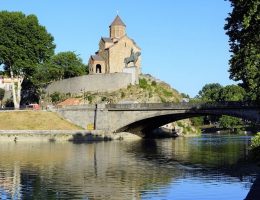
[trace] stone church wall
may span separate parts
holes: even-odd
[[[131,50],[133,47],[134,52],[140,51],[140,50],[136,48],[132,41],[126,35],[125,37],[118,41],[118,43],[109,49],[110,59],[109,58],[110,63],[109,64],[111,73],[118,72],[122,72],[124,67],[125,67],[124,59],[130,56],[131,54]],[[141,63],[140,62],[140,56],[136,64],[136,65],[139,71]]]
[[[109,92],[117,90],[122,88],[126,88],[128,85],[132,83],[132,75],[128,73],[113,73],[109,74],[102,74],[86,75],[72,78],[66,79],[60,81],[56,81],[47,86],[46,91],[49,95],[55,92],[76,94],[82,93],[85,89],[85,92]]]

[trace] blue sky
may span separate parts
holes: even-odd
[[[98,1],[75,0],[0,0],[0,10],[17,11],[21,11],[27,14],[36,14],[41,24],[45,26],[50,33],[54,36],[57,47],[55,52],[66,51],[74,51],[87,63],[89,56],[97,50],[100,37],[109,35],[108,28],[115,17],[118,11],[121,18],[127,26],[127,33],[129,37],[133,38],[142,49],[142,72],[150,74],[168,83],[174,88],[191,96],[195,96],[202,87],[207,83],[217,82],[223,85],[234,83],[229,78],[228,68],[229,68],[228,62],[230,55],[229,50],[228,39],[223,28],[227,16],[231,9],[228,1],[220,0],[163,0],[159,1],[153,0],[121,0]]]

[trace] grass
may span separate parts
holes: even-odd
[[[63,119],[56,114],[57,113],[42,111],[14,111],[12,112],[0,112],[0,130],[74,130],[83,129]]]

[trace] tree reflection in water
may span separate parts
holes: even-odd
[[[206,182],[216,186],[238,184],[243,185],[244,191],[242,198],[245,198],[246,194],[254,181],[258,172],[258,168],[253,168],[243,161],[243,159],[247,152],[243,150],[248,146],[249,138],[243,137],[203,137],[201,138],[184,138],[161,140],[143,140],[132,142],[117,141],[86,144],[58,143],[1,143],[0,148],[0,153],[1,157],[0,164],[0,197],[7,196],[14,199],[107,199],[141,199],[147,195],[152,196],[161,195],[160,190],[167,188],[176,194],[179,192],[175,190],[177,185],[181,185],[184,180],[188,182],[194,180],[199,181],[202,185]],[[259,188],[259,177],[252,187],[247,199],[251,199],[257,195],[254,188]],[[186,197],[183,192],[181,197]],[[168,196],[162,196],[163,199]]]

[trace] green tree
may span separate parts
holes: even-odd
[[[242,86],[247,92],[251,99],[256,99],[260,100],[260,33],[260,0],[229,0],[233,9],[232,11],[226,19],[226,23],[224,27],[226,33],[229,37],[230,50],[232,53],[231,58],[229,62],[230,66],[229,73],[230,71],[230,78],[236,81],[242,81]]]
[[[227,85],[219,90],[218,99],[218,101],[243,101],[246,94],[245,90],[241,87],[237,85]]]
[[[0,95],[1,107],[2,105],[2,101],[4,97],[5,93],[5,90],[2,88],[0,88]]]
[[[20,12],[15,12],[1,11],[0,14],[0,65],[3,64],[5,71],[9,73],[12,80],[12,93],[14,105],[16,109],[20,107],[21,95],[22,83],[24,79],[30,79],[34,73],[39,64],[43,63],[47,60],[54,54],[54,50],[55,46],[53,42],[54,38],[46,31],[45,27],[41,26],[38,21],[37,17],[34,15],[26,15]],[[18,79],[16,84],[15,79]]]
[[[39,65],[35,71],[34,75],[31,78],[32,82],[30,83],[33,85],[27,85],[31,89],[24,95],[28,96],[28,93],[32,92],[31,96],[33,99],[35,92],[40,102],[42,98],[43,98],[45,94],[44,89],[47,85],[53,81],[60,80],[65,78],[69,78],[83,75],[88,74],[88,66],[84,65],[81,58],[73,52],[69,51],[65,52],[61,52],[53,56],[48,60],[49,61]]]
[[[52,80],[59,79],[69,78],[79,76],[86,74],[87,67],[86,69],[86,67],[83,63],[81,58],[73,52],[70,51],[66,52],[61,52],[55,55],[51,58],[49,64],[48,62],[49,67],[56,70],[51,71],[55,73],[52,74]],[[58,75],[56,78],[55,75],[58,71]]]
[[[245,97],[246,92],[243,88],[237,85],[228,85],[224,87],[217,83],[213,83],[209,84],[206,84],[199,93],[197,97],[203,101],[213,101],[217,102],[222,101],[243,101]],[[213,116],[209,116],[208,119],[212,122],[219,122],[221,127],[226,128],[233,128],[242,124],[242,121],[239,119],[234,117],[226,116],[219,117]]]
[[[243,123],[241,119],[234,117],[223,115],[219,120],[220,127],[228,129],[229,128],[233,129],[242,125]]]
[[[219,98],[219,92],[222,88],[222,86],[218,83],[209,83],[211,84],[206,84],[199,92],[197,98],[201,99],[203,101],[217,101]]]
[[[228,85],[220,89],[219,93],[219,97],[218,101],[243,101],[245,97],[245,90],[241,87],[237,85]],[[242,125],[243,123],[241,119],[235,117],[227,116],[224,115],[219,118],[219,121],[220,127],[233,129],[237,127]]]
[[[34,79],[35,84],[39,84],[37,83],[40,82],[49,83],[49,82],[63,79],[68,78],[84,75],[88,73],[88,69],[86,65],[84,65],[81,58],[73,52],[69,51],[65,52],[61,52],[57,54],[52,56],[49,61],[40,66],[34,76],[35,81]]]

